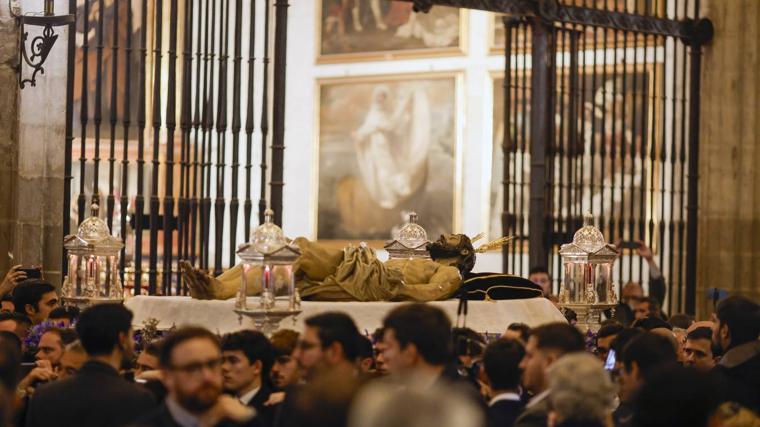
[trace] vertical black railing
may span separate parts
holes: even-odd
[[[153,51],[154,55],[153,68],[154,73],[153,77],[152,114],[153,138],[151,180],[150,213],[150,241],[149,264],[149,293],[154,295],[157,291],[158,263],[158,243],[160,223],[159,218],[160,201],[159,196],[159,170],[160,136],[162,123],[161,112],[161,82],[162,76],[161,72],[162,66],[162,32],[163,0],[155,0],[155,19]]]

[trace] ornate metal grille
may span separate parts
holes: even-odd
[[[282,219],[282,186],[287,0],[154,0],[86,0],[82,3],[71,0],[70,7],[77,12],[76,30],[69,34],[69,79],[67,91],[66,180],[64,207],[64,234],[85,218],[88,202],[104,202],[107,224],[127,242],[119,267],[126,286],[134,286],[134,294],[183,294],[177,261],[182,258],[217,274],[235,263],[235,247],[248,236],[256,203],[260,222],[268,204],[276,211],[276,223]],[[252,169],[259,162],[259,175]]]

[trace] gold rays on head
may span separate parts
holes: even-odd
[[[500,250],[504,246],[510,244],[514,237],[515,236],[507,236],[491,241],[480,246],[474,251],[477,253],[482,253],[496,250]],[[484,233],[480,233],[470,240],[474,242],[483,238],[485,235]]]

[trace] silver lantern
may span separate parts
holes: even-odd
[[[388,252],[390,259],[423,258],[431,258],[426,246],[429,243],[426,231],[417,223],[418,217],[416,213],[412,212],[409,216],[409,221],[399,231],[397,238],[388,242],[383,248]]]
[[[65,278],[61,292],[61,298],[64,303],[69,305],[84,306],[104,302],[119,303],[123,301],[123,289],[118,270],[120,250],[125,246],[120,239],[111,235],[108,226],[99,216],[99,207],[96,199],[91,207],[91,216],[80,224],[76,234],[65,236],[64,241],[64,246],[67,252],[68,274]]]
[[[584,218],[584,226],[576,232],[572,242],[562,245],[559,252],[562,258],[563,266],[563,276],[560,287],[559,296],[559,307],[575,311],[578,315],[579,323],[594,331],[598,329],[603,311],[615,307],[617,302],[612,272],[614,263],[619,254],[615,246],[608,244],[600,230],[593,225],[594,219],[591,214],[586,214]]]
[[[251,233],[250,242],[239,245],[237,253],[243,262],[243,272],[239,291],[234,311],[239,315],[252,318],[257,329],[267,334],[272,333],[283,319],[301,313],[300,298],[295,283],[295,264],[300,256],[300,250],[290,239],[286,238],[281,228],[273,223],[273,211],[268,209],[265,213],[265,221]],[[250,305],[247,296],[259,293],[257,302]]]

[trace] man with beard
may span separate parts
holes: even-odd
[[[358,353],[357,342],[361,336],[352,318],[343,312],[325,312],[305,319],[305,327],[296,346],[293,356],[303,373],[306,384],[292,387],[286,391],[286,396],[276,416],[274,425],[278,427],[306,427],[331,424],[321,418],[329,415],[331,420],[340,420],[339,424],[345,422],[353,393],[358,384],[356,361]]]
[[[81,343],[88,355],[89,359],[75,376],[39,387],[31,400],[27,417],[26,427],[65,426],[95,427],[100,426],[123,426],[131,423],[155,405],[151,394],[140,387],[125,380],[119,374],[119,369],[133,357],[134,344],[132,326],[132,313],[121,304],[100,304],[91,307],[84,311],[76,327]]]
[[[273,334],[270,341],[272,345],[274,354],[274,360],[271,372],[271,378],[274,385],[278,390],[283,390],[288,387],[299,383],[301,379],[301,373],[296,359],[292,357],[299,338],[299,333],[292,330],[285,329],[277,331]]]
[[[228,427],[258,426],[254,419],[255,411],[242,404],[238,399],[222,394],[223,381],[222,370],[222,351],[218,338],[207,329],[196,327],[184,327],[165,338],[161,344],[159,360],[163,381],[168,393],[164,403],[136,424],[142,427],[168,427],[205,426]]]

